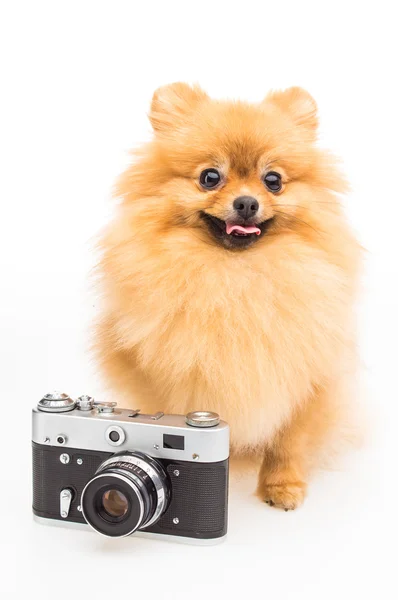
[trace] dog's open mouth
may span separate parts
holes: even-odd
[[[230,223],[226,222],[226,232],[228,235],[241,236],[245,237],[251,234],[255,233],[257,235],[261,235],[261,230],[256,226],[243,226]]]
[[[239,222],[227,222],[203,211],[199,214],[206,224],[209,231],[216,240],[228,248],[246,248],[250,246],[266,232],[272,222],[272,218],[261,223]]]

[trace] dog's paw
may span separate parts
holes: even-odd
[[[307,484],[298,480],[294,482],[281,482],[277,484],[268,484],[266,483],[260,484],[257,490],[257,495],[266,503],[271,506],[282,509],[286,511],[295,509],[302,504],[306,494]]]

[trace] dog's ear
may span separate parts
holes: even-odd
[[[149,117],[154,130],[161,133],[171,128],[175,129],[184,125],[198,108],[198,106],[208,98],[207,94],[198,86],[190,86],[187,84],[178,82],[158,88],[153,95]]]
[[[299,87],[292,87],[282,91],[276,91],[267,96],[266,101],[271,102],[279,107],[284,112],[288,114],[296,125],[300,126],[306,129],[311,136],[315,137],[316,131],[318,126],[317,107],[316,103],[312,96],[305,90]]]

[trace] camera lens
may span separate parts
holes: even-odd
[[[111,489],[102,494],[102,504],[105,511],[109,516],[119,518],[123,517],[127,513],[129,504],[127,499],[125,495],[121,492],[115,489]]]
[[[87,484],[82,493],[81,499],[82,513],[88,524],[98,532],[111,537],[120,537],[129,535],[138,529],[142,529],[156,522],[167,508],[170,495],[169,480],[161,464],[151,457],[139,452],[123,452],[113,456],[101,464],[94,476]]]

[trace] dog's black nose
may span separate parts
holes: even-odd
[[[258,211],[259,207],[259,203],[255,198],[248,196],[241,196],[236,198],[233,203],[233,207],[240,217],[246,220],[254,217]]]

